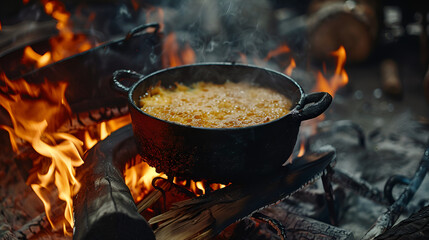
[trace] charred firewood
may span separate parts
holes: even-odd
[[[412,178],[407,180],[408,185],[401,194],[396,200],[377,220],[374,224],[368,231],[362,239],[373,239],[384,232],[389,229],[393,226],[412,198],[420,186],[426,175],[429,168],[429,148],[427,148],[424,153],[417,170]],[[393,189],[394,186],[390,186],[389,189]],[[396,184],[398,182],[392,182]]]
[[[429,206],[426,206],[416,213],[410,216],[409,218],[402,221],[387,231],[383,234],[377,237],[376,240],[389,240],[412,239],[416,240],[421,239],[427,239],[429,235]]]
[[[122,169],[124,162],[136,155],[137,151],[132,136],[131,124],[116,131],[110,136],[93,147],[85,156],[85,162],[83,166],[79,168],[78,176],[83,185],[75,200],[75,226],[74,239],[154,239],[154,235],[151,229],[143,217],[137,213],[137,209],[130,192],[123,179],[121,173],[118,169]]]
[[[6,221],[6,220],[0,213],[0,240],[14,240],[18,239],[14,233],[12,232],[12,228]]]
[[[353,239],[353,235],[351,232],[307,217],[300,216],[290,212],[282,210],[282,206],[275,205],[260,211],[264,214],[272,218],[276,219],[285,226],[286,235],[286,239],[290,240],[293,239],[322,239],[326,240],[331,239],[344,240]]]
[[[77,131],[86,129],[89,127],[94,126],[103,122],[124,116],[128,114],[128,109],[127,105],[122,107],[102,108],[85,112],[81,112],[75,113],[66,121],[64,123],[57,131],[62,132],[72,133]]]
[[[34,218],[22,226],[17,230],[13,234],[19,239],[30,239],[40,233],[42,230],[50,228],[50,224],[45,212],[43,212],[38,216]],[[62,210],[66,207],[62,204],[54,208],[51,212],[51,219],[57,220],[63,218],[64,214],[64,210]]]
[[[214,236],[231,224],[249,215],[258,210],[285,198],[294,192],[303,187],[320,175],[328,165],[335,157],[335,150],[329,146],[317,153],[308,154],[294,160],[293,164],[288,165],[281,169],[270,177],[261,179],[257,182],[248,183],[242,185],[234,184],[201,197],[179,202],[168,211],[151,219],[149,223],[159,225],[155,232],[157,239],[206,239]]]

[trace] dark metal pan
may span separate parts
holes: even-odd
[[[150,24],[142,25],[131,30],[127,35],[115,40],[110,41],[86,51],[76,54],[56,62],[34,70],[22,73],[15,69],[19,66],[25,47],[17,48],[0,55],[0,70],[12,81],[23,78],[29,83],[38,84],[45,82],[67,82],[68,85],[66,91],[65,96],[73,112],[73,113],[86,112],[91,110],[109,107],[122,107],[127,105],[126,100],[110,88],[111,79],[113,72],[119,68],[123,68],[130,69],[148,74],[161,68],[161,44],[160,35],[158,32],[159,24],[154,23]],[[47,47],[47,43],[39,42],[31,46],[37,48]],[[146,29],[156,29],[152,32],[147,32]]]
[[[170,177],[182,177],[195,180],[205,179],[211,182],[218,182],[222,183],[248,181],[260,176],[270,175],[278,171],[291,154],[295,144],[301,121],[313,118],[324,112],[330,105],[332,98],[328,93],[323,92],[304,94],[303,89],[291,78],[279,72],[254,66],[226,63],[206,63],[196,64],[161,70],[146,76],[127,70],[116,71],[113,76],[114,87],[128,97],[134,134],[141,155],[150,166],[156,167],[157,171],[166,173]],[[176,81],[188,85],[202,80],[221,84],[227,81],[238,82],[245,81],[265,87],[271,88],[283,94],[293,102],[292,110],[286,115],[278,119],[262,124],[238,128],[205,128],[188,126],[155,118],[142,111],[138,105],[139,99],[152,87],[159,83],[164,87],[173,86]],[[127,87],[120,83],[126,79],[138,81],[130,87]]]

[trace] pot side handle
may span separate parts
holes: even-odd
[[[151,23],[143,25],[134,28],[129,31],[126,36],[125,39],[128,40],[137,34],[142,32],[148,28],[153,28],[155,29],[153,33],[156,34],[157,34],[160,28],[160,25],[157,23]]]
[[[304,96],[302,101],[301,106],[298,110],[298,114],[297,115],[298,117],[301,121],[311,119],[316,117],[323,113],[330,105],[332,101],[332,97],[329,93],[325,92],[318,92],[314,93],[311,93]],[[312,104],[310,105],[307,104]]]
[[[114,89],[115,90],[119,93],[125,96],[127,95],[130,90],[131,87],[127,86],[121,83],[125,79],[127,79],[129,84],[131,85],[138,81],[139,79],[143,78],[143,75],[131,70],[118,70],[113,73],[112,81],[112,85]]]

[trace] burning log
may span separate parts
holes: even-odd
[[[137,209],[130,192],[123,179],[121,173],[118,169],[122,169],[125,160],[131,159],[137,152],[135,144],[133,144],[132,131],[131,126],[129,125],[116,131],[110,136],[103,141],[94,146],[85,156],[85,163],[78,174],[85,187],[77,194],[75,202],[75,226],[74,239],[154,239],[153,232],[143,217],[137,213]]]
[[[156,239],[203,239],[213,237],[231,224],[238,220],[250,215],[255,211],[266,206],[274,203],[288,196],[297,190],[310,182],[323,172],[323,171],[335,157],[335,150],[329,146],[317,153],[307,154],[302,157],[295,159],[293,164],[288,165],[273,174],[273,177],[242,185],[234,184],[201,197],[188,200],[177,203],[168,211],[151,219],[149,224],[160,224],[155,231]]]

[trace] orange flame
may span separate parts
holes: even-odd
[[[138,156],[137,156],[136,160],[130,163],[127,163],[125,167],[124,174],[125,182],[130,190],[132,195],[135,202],[139,202],[149,193],[153,191],[152,180],[156,177],[161,177],[166,178],[167,176],[165,174],[156,172],[155,168],[151,167]],[[174,178],[174,183],[178,185],[182,186],[186,188],[197,196],[200,196],[206,193],[205,183],[201,181],[196,182],[191,180],[189,181],[184,180],[182,181]],[[218,184],[210,184],[210,188],[213,190],[217,190],[225,187],[228,185]]]
[[[152,181],[154,177],[167,177],[165,174],[156,172],[155,168],[151,167],[140,158],[138,155],[135,160],[130,162],[126,163],[124,173],[125,182],[128,187],[129,188],[135,202],[139,202],[149,193],[153,190]],[[131,122],[131,116],[127,115],[122,117],[98,124],[94,132],[98,133],[99,136],[92,137],[88,131],[85,131],[85,139],[84,144],[87,149],[91,148],[99,141],[107,137],[110,133]],[[203,182],[199,182],[189,181],[189,186],[187,185],[187,181],[179,181],[175,178],[174,183],[186,187],[198,196],[205,194],[205,188]],[[225,187],[227,185],[217,184],[211,184],[210,187],[215,190]]]
[[[294,59],[295,58],[291,58],[290,65],[285,69],[284,73],[290,76],[291,74],[292,76],[292,72],[295,67],[296,69],[296,63]]]
[[[264,61],[267,61],[272,58],[279,55],[283,54],[288,53],[290,52],[290,48],[286,45],[282,45],[277,48],[277,49],[270,51],[264,59]]]
[[[297,157],[302,157],[305,153],[305,148],[304,141],[301,141],[299,152],[298,151]]]
[[[318,71],[316,79],[317,80],[316,85],[313,90],[316,91],[324,91],[329,93],[334,96],[338,89],[344,86],[348,83],[348,76],[344,68],[346,60],[346,54],[345,49],[342,45],[339,49],[331,53],[332,56],[336,57],[337,63],[335,70],[334,75],[328,80],[324,77],[321,71]]]
[[[137,202],[141,201],[147,194],[153,191],[152,181],[155,177],[159,177],[168,178],[165,174],[156,172],[155,168],[151,167],[145,162],[144,162],[139,155],[135,160],[130,163],[126,164],[124,172],[125,182],[132,194],[134,201]],[[195,182],[195,181],[180,180],[174,177],[174,183],[178,185],[186,188],[197,196],[200,196],[206,193],[206,189],[205,187],[207,184],[202,181]],[[217,190],[225,187],[228,185],[214,183],[209,185],[212,190]]]
[[[110,121],[103,122],[94,127],[96,128],[95,132],[99,135],[97,136],[91,136],[90,132],[87,129],[84,134],[84,144],[87,150],[91,148],[99,141],[104,139],[116,130],[132,122],[131,121],[130,115],[126,115],[121,117],[109,120]]]
[[[13,127],[2,125],[0,127],[9,132],[10,140],[14,150],[18,151],[18,145],[14,139],[22,139],[31,144],[35,151],[47,158],[51,160],[48,169],[36,169],[37,172],[29,176],[28,181],[32,188],[43,203],[47,217],[53,229],[58,230],[51,217],[51,212],[52,204],[50,191],[48,191],[54,184],[58,190],[58,198],[66,203],[64,211],[65,222],[62,222],[64,233],[68,235],[72,235],[68,231],[68,227],[73,227],[73,202],[72,198],[79,190],[80,184],[75,177],[75,168],[83,164],[81,156],[82,152],[82,142],[73,136],[65,133],[53,133],[48,130],[49,125],[70,110],[64,96],[65,90],[68,84],[60,82],[56,84],[45,82],[41,84],[29,84],[23,79],[12,81],[8,80],[4,73],[1,73],[0,80],[6,84],[1,87],[0,104],[9,114]]]
[[[51,53],[49,52],[44,53],[46,54],[40,55],[34,51],[31,47],[27,46],[24,50],[24,54],[23,59],[22,58],[23,63],[28,62],[36,62],[38,68],[42,67],[46,65],[50,62],[51,58]]]
[[[173,67],[182,65],[195,63],[196,57],[195,53],[188,43],[182,48],[178,44],[175,33],[170,33],[165,39],[163,43],[163,47],[162,60],[164,67]]]
[[[165,176],[156,172],[155,168],[150,167],[149,165],[142,161],[140,157],[138,157],[137,163],[133,165],[132,163],[127,163],[125,167],[124,176],[126,184],[130,190],[132,195],[135,202],[141,201],[144,197],[146,195],[153,189],[152,185],[152,181],[155,177],[160,176],[166,177]]]
[[[39,68],[75,54],[88,50],[93,47],[87,38],[83,35],[74,34],[71,27],[70,17],[70,13],[66,11],[65,6],[59,0],[43,0],[44,8],[45,12],[58,21],[56,26],[59,31],[59,37],[50,39],[51,50],[41,55],[37,54],[31,47],[26,46],[23,58],[23,63],[34,62],[38,68]]]
[[[290,53],[291,50],[290,49],[287,45],[282,45],[277,48],[277,49],[270,51],[264,59],[265,62],[267,62],[272,58],[283,54]],[[293,57],[290,57],[290,62],[283,72],[288,75],[291,75],[293,70],[296,66],[296,63]]]

